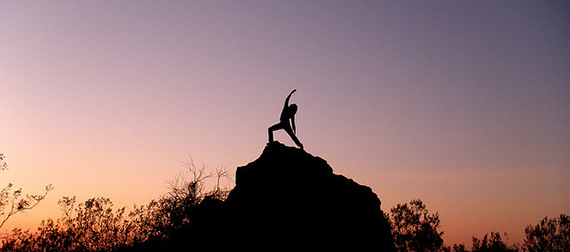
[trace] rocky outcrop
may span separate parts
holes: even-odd
[[[313,156],[302,150],[275,142],[268,145],[257,160],[237,169],[236,174],[236,185],[224,203],[229,213],[227,221],[231,235],[231,242],[239,247],[274,246],[293,248],[298,247],[327,249],[350,248],[359,248],[376,251],[393,251],[393,245],[390,227],[380,208],[381,201],[371,189],[341,175],[334,174],[332,169],[323,158]]]
[[[332,169],[323,158],[313,156],[302,150],[275,142],[267,145],[260,157],[247,165],[236,168],[236,185],[225,201],[207,197],[189,213],[190,219],[189,225],[180,229],[166,240],[146,243],[132,249],[134,251],[193,251],[198,250],[221,251],[353,251],[395,251],[390,226],[380,208],[381,201],[371,189],[341,175],[334,174]]]

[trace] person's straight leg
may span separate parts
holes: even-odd
[[[284,125],[283,128],[289,135],[295,143],[296,145],[302,149],[303,149],[303,145],[302,144],[299,140],[294,133],[292,129],[289,125]]]

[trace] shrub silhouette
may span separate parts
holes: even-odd
[[[473,242],[472,251],[475,252],[515,252],[520,250],[517,245],[508,246],[505,237],[505,241],[503,241],[503,238],[500,233],[496,232],[492,232],[489,234],[485,234],[482,239],[480,239],[473,237]],[[504,236],[506,237],[508,235],[505,232]]]
[[[570,251],[570,216],[562,213],[559,217],[551,219],[546,217],[539,222],[536,226],[528,225],[525,230],[526,235],[523,246],[528,252],[548,251],[559,252],[566,251]]]
[[[425,205],[420,199],[415,199],[409,203],[399,204],[391,209],[389,219],[392,227],[392,231],[395,245],[398,251],[441,251],[443,248],[443,241],[442,237],[443,231],[440,231],[440,222],[438,213],[430,214]]]
[[[113,202],[108,198],[91,198],[82,203],[77,204],[76,197],[64,197],[58,202],[63,213],[61,218],[56,220],[50,219],[42,221],[36,233],[14,229],[11,235],[2,240],[2,251],[116,251],[131,248],[144,248],[161,241],[167,240],[177,232],[189,224],[191,211],[207,197],[223,198],[228,191],[220,188],[220,179],[228,174],[225,169],[217,169],[215,173],[206,174],[204,166],[198,168],[191,162],[185,163],[192,177],[188,179],[182,174],[169,183],[170,191],[166,195],[143,206],[135,206],[129,211],[124,207],[113,210]],[[217,181],[213,190],[205,191],[205,180],[214,176]]]
[[[10,183],[0,191],[0,228],[2,228],[7,221],[13,216],[21,212],[32,209],[40,203],[53,188],[51,184],[45,186],[45,190],[43,194],[31,195],[27,194],[23,194],[22,188],[14,190],[12,185],[14,184]],[[9,169],[8,168],[7,164],[4,160],[5,158],[4,154],[0,153],[0,171]]]

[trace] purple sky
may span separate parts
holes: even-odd
[[[4,232],[15,226],[36,226],[41,219],[60,217],[57,200],[65,195],[77,195],[80,201],[95,196],[111,197],[117,207],[143,204],[167,191],[167,181],[182,171],[188,154],[211,168],[225,166],[232,170],[257,158],[267,141],[267,127],[277,122],[284,98],[294,88],[298,89],[290,101],[300,105],[297,117],[298,135],[309,153],[326,158],[336,172],[372,187],[382,200],[383,211],[414,198],[421,198],[432,212],[439,211],[446,243],[471,243],[471,238],[491,231],[508,232],[511,241],[521,242],[526,225],[570,211],[570,17],[570,4],[562,1],[542,2],[469,2],[289,1],[123,2],[115,1],[45,2],[10,1],[0,3],[0,152],[5,154],[10,170],[1,173],[0,186],[12,182],[32,194],[51,182],[56,188],[38,208],[11,220],[4,228]],[[284,132],[276,132],[277,140],[293,145]]]

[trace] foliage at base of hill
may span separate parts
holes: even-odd
[[[408,203],[400,204],[392,208],[387,217],[390,221],[397,251],[414,251],[418,252],[422,251],[441,252],[516,252],[520,251],[539,252],[563,252],[570,251],[570,216],[562,214],[557,218],[551,218],[546,217],[538,224],[534,226],[528,225],[525,230],[525,239],[522,244],[514,244],[508,245],[508,233],[491,232],[480,238],[472,237],[472,243],[471,250],[468,250],[464,244],[455,244],[452,246],[445,246],[442,239],[443,231],[440,230],[440,222],[438,213],[430,214],[425,204],[419,199],[415,199]]]
[[[570,215],[561,214],[558,218],[550,218],[546,217],[540,221],[540,223],[534,226],[528,225],[525,230],[526,236],[524,247],[528,252],[551,251],[559,252],[566,251],[570,251]]]
[[[24,194],[22,188],[16,189],[14,188],[12,183],[9,183],[7,186],[0,190],[0,228],[2,228],[7,221],[16,214],[21,213],[34,208],[42,201],[46,198],[46,196],[54,187],[50,184],[45,186],[45,190],[43,194],[38,194],[32,195],[28,194]],[[4,154],[0,153],[0,171],[7,170],[9,165],[4,161],[5,157]]]
[[[443,248],[442,230],[440,232],[440,222],[438,213],[430,214],[425,205],[421,200],[417,199],[412,201],[409,203],[399,204],[391,209],[389,219],[392,226],[392,230],[394,238],[394,242],[398,251],[404,252],[409,251],[438,251]]]
[[[135,246],[147,242],[167,239],[177,230],[188,225],[190,221],[190,211],[206,198],[225,199],[228,191],[220,188],[220,178],[227,177],[229,173],[224,169],[219,169],[214,173],[206,174],[204,167],[198,168],[192,163],[188,163],[189,174],[193,176],[188,181],[185,176],[180,176],[170,182],[170,190],[168,194],[143,206],[135,206],[128,211],[126,207],[119,208],[114,210],[112,201],[108,198],[91,198],[82,203],[77,204],[76,197],[64,197],[58,202],[63,213],[61,218],[56,220],[50,219],[42,221],[36,232],[24,231],[15,228],[10,235],[3,237],[1,251],[115,251]],[[205,191],[205,179],[216,177],[216,184],[212,190]]]
[[[207,174],[204,167],[197,168],[192,162],[187,162],[188,173],[184,176],[180,175],[170,182],[168,193],[157,200],[152,201],[146,205],[114,209],[112,201],[107,198],[92,198],[78,204],[76,197],[63,197],[59,202],[62,213],[62,218],[43,220],[36,232],[25,231],[15,228],[12,233],[1,238],[1,251],[124,251],[154,250],[155,246],[161,246],[174,239],[180,239],[181,234],[193,234],[186,231],[200,218],[193,218],[196,213],[200,213],[200,204],[210,199],[223,200],[227,198],[229,190],[220,188],[220,179],[228,178],[228,170],[220,169]],[[417,199],[407,203],[395,205],[384,217],[390,222],[395,248],[399,251],[488,252],[545,251],[559,252],[570,251],[570,216],[563,214],[555,218],[546,217],[536,225],[527,226],[525,232],[526,236],[523,244],[508,245],[507,233],[492,232],[480,238],[473,237],[471,251],[464,244],[444,245],[438,212],[430,213],[424,203]],[[214,180],[213,189],[207,191],[205,181],[210,178]],[[183,236],[184,241],[195,238]],[[195,244],[201,241],[187,241]]]

